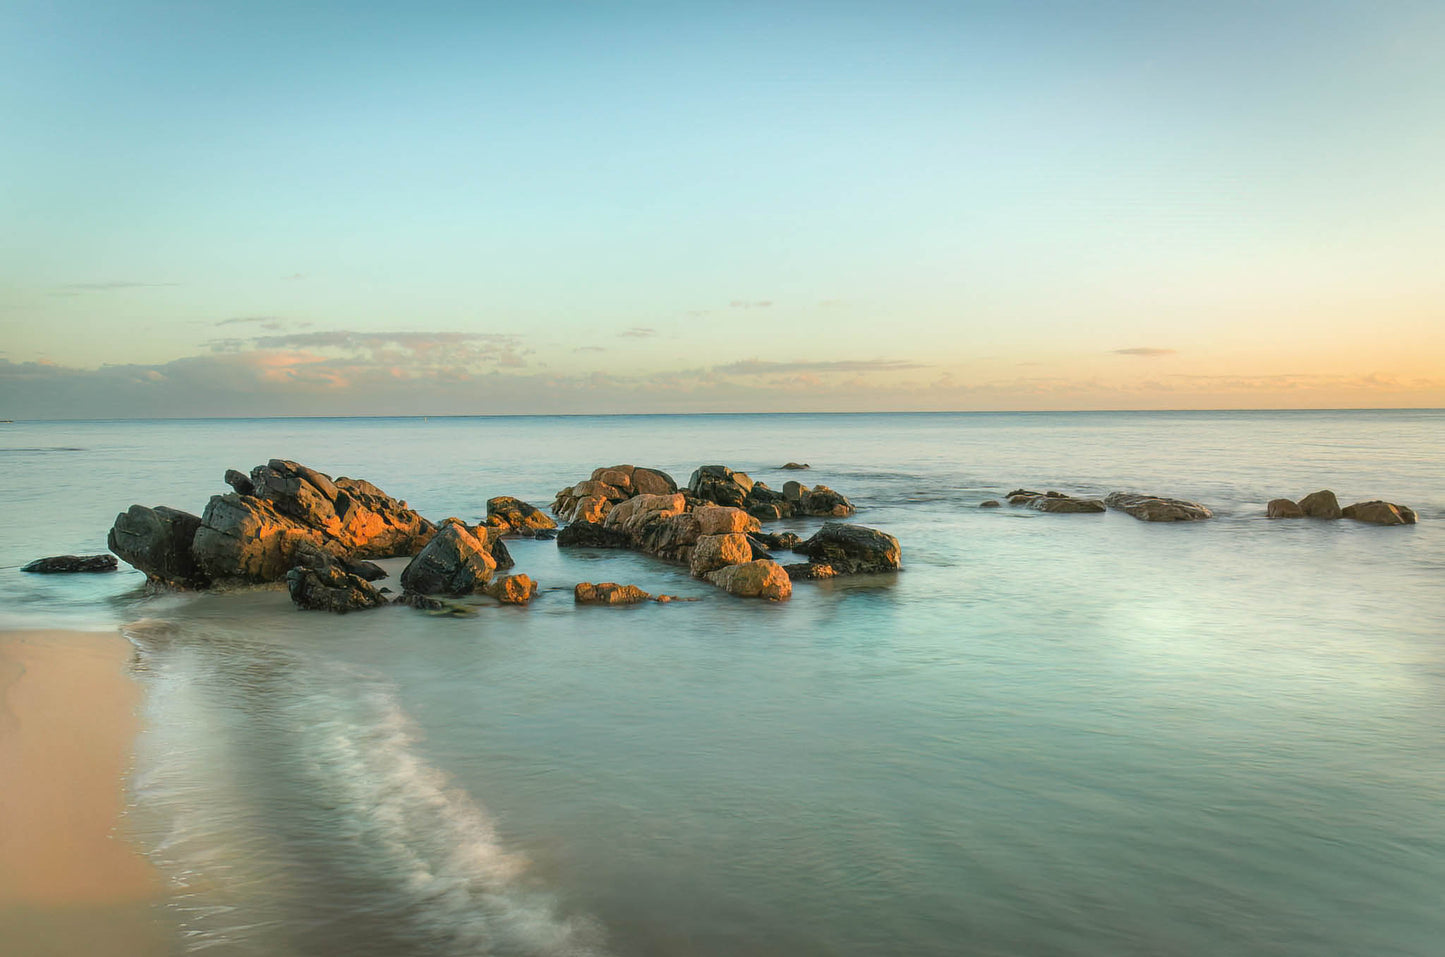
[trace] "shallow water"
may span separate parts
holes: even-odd
[[[1445,621],[1441,411],[287,420],[0,425],[1,624],[122,623],[135,642],[147,703],[127,826],[173,882],[169,914],[184,950],[224,955],[730,954],[1435,955],[1445,928]],[[890,530],[904,543],[905,572],[804,585],[783,606],[738,601],[644,556],[515,543],[517,565],[548,588],[529,609],[487,607],[474,619],[438,619],[401,608],[337,617],[295,611],[281,591],[147,595],[136,572],[84,577],[21,576],[16,567],[41,554],[100,551],[113,516],[133,502],[201,509],[226,467],[248,468],[273,456],[370,479],[431,517],[479,518],[490,496],[511,493],[540,505],[598,465],[626,461],[663,468],[683,482],[695,465],[722,461],[780,487],[790,458],[859,505],[858,522]],[[1192,525],[1148,525],[1121,514],[1057,515],[973,506],[1019,485],[1092,493],[1132,488],[1206,501],[1218,518]],[[1262,518],[1264,501],[1320,489],[1411,504],[1422,520],[1409,529]],[[575,608],[570,585],[608,578],[702,601],[631,608]]]

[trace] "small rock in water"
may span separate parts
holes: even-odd
[[[986,500],[978,504],[978,508],[997,508],[1001,507],[1001,503],[996,500]]]
[[[292,601],[304,610],[322,610],[342,614],[351,611],[379,607],[389,602],[369,582],[334,565],[329,565],[318,569],[299,566],[290,570],[285,578]]]
[[[55,556],[34,560],[21,568],[21,572],[41,574],[79,573],[111,572],[116,570],[118,566],[117,559],[113,554],[83,556],[69,555]]]
[[[504,604],[527,604],[535,595],[538,587],[536,582],[525,574],[515,574],[501,577],[484,588],[486,594]]]
[[[1201,503],[1136,493],[1113,492],[1106,497],[1105,502],[1108,507],[1125,512],[1142,521],[1159,522],[1195,521],[1212,518],[1213,512]]]
[[[1342,510],[1333,491],[1327,489],[1311,493],[1299,500],[1298,505],[1305,516],[1315,518],[1330,520],[1342,518]]]
[[[603,582],[599,583],[579,583],[574,588],[574,601],[579,604],[603,604],[612,605],[633,604],[651,600],[652,596],[635,585],[621,585],[614,582]]]
[[[1304,510],[1294,500],[1280,498],[1272,500],[1267,503],[1266,516],[1271,519],[1285,518],[1302,518],[1306,517]]]
[[[774,561],[758,560],[730,565],[710,573],[705,577],[714,584],[739,597],[760,598],[775,601],[785,600],[792,595],[792,582],[783,567]]]
[[[811,466],[805,463],[789,462],[780,467],[781,470],[809,470]]]
[[[1379,500],[1355,503],[1342,509],[1343,517],[1366,523],[1386,526],[1415,524],[1417,520],[1416,513],[1410,508]]]

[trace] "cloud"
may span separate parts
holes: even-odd
[[[1154,358],[1177,354],[1176,350],[1167,348],[1141,347],[1132,347],[1113,350],[1112,354],[1148,358]]]
[[[769,300],[759,300],[755,301],[739,300],[733,300],[728,304],[732,308],[743,309],[766,308],[773,306],[773,302]]]
[[[247,324],[259,324],[264,328],[271,328],[275,325],[279,325],[280,321],[276,316],[256,316],[254,317],[237,317],[224,319],[215,323],[216,327]]]
[[[921,364],[898,360],[849,360],[827,361],[819,360],[784,362],[777,362],[753,359],[712,367],[711,372],[724,375],[768,375],[794,373],[845,373],[906,371],[927,368]]]
[[[596,352],[598,353],[607,351],[606,348],[598,346],[580,346],[582,347],[577,347],[572,350],[574,352]]]
[[[83,293],[116,291],[143,288],[179,287],[181,283],[169,282],[151,282],[123,280],[71,283],[65,284],[59,287],[61,291],[54,294],[63,296],[78,295]]]
[[[617,334],[623,338],[649,338],[658,335],[656,328],[635,326]]]

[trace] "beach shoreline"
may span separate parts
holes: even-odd
[[[0,936],[10,957],[71,954],[143,956],[170,953],[169,936],[156,908],[164,893],[160,876],[120,829],[125,780],[132,758],[141,690],[124,671],[134,649],[116,632],[0,631],[0,823]]]

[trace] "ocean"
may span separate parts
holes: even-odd
[[[541,955],[1083,955],[1435,956],[1445,931],[1445,411],[1381,411],[255,419],[12,423],[0,426],[0,627],[120,627],[137,648],[132,669],[146,696],[123,828],[165,875],[176,952],[277,957]],[[18,566],[41,555],[102,552],[114,516],[134,502],[201,511],[228,467],[246,470],[275,456],[373,482],[431,518],[481,519],[488,497],[511,494],[542,507],[597,466],[628,463],[664,469],[684,484],[696,465],[724,463],[778,487],[789,478],[830,485],[859,506],[853,521],[890,532],[903,543],[903,572],[800,584],[786,604],[736,599],[644,555],[515,541],[511,554],[543,590],[528,608],[485,606],[475,618],[437,618],[402,606],[340,616],[298,611],[277,588],[205,593],[148,592],[141,575],[23,576]],[[1068,515],[976,507],[1019,486],[1100,495],[1120,488],[1204,501],[1217,515],[1202,523],[1149,524],[1120,513]],[[1415,508],[1414,527],[1264,518],[1265,501],[1326,488],[1348,502],[1381,498]],[[607,579],[701,600],[620,608],[574,606],[572,584]],[[789,459],[812,464],[801,476],[776,469]],[[820,519],[770,525],[806,534]]]

